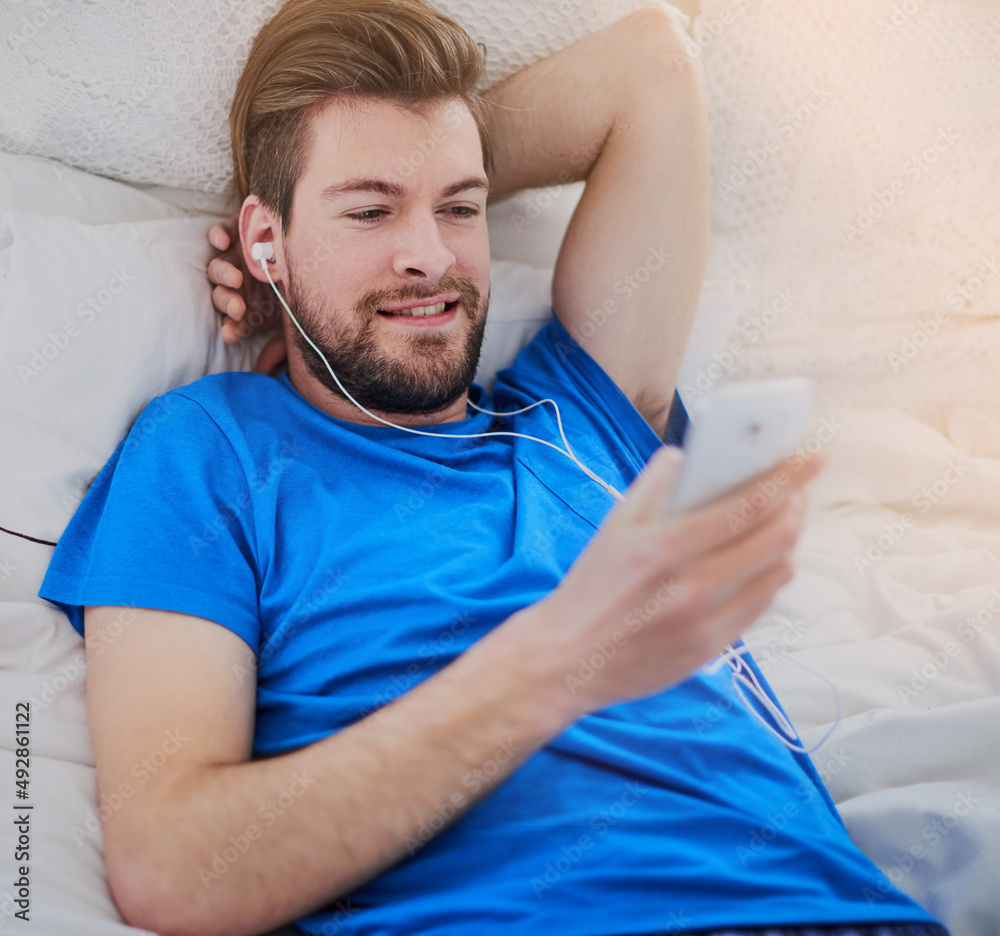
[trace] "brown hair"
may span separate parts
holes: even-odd
[[[365,98],[389,100],[420,114],[434,101],[458,98],[467,105],[478,127],[486,172],[492,173],[492,151],[487,103],[475,90],[484,69],[484,56],[470,35],[456,22],[420,0],[289,0],[257,35],[236,89],[229,117],[234,168],[233,188],[241,203],[251,192],[280,217],[283,229],[289,226],[295,185],[303,169],[304,155],[310,144],[309,117],[337,94],[353,103]]]

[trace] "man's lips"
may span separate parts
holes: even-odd
[[[391,305],[378,310],[380,314],[391,315],[402,315],[419,317],[436,315],[452,311],[459,297],[459,293],[452,293],[427,298],[411,300],[407,302]]]
[[[463,307],[460,301],[446,303],[440,303],[434,306],[413,308],[393,313],[379,312],[380,317],[395,324],[389,327],[411,329],[436,329],[448,327],[456,320],[459,309]]]

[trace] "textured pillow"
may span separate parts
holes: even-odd
[[[0,62],[0,83],[6,90],[6,105],[0,115],[0,148],[10,152],[39,155],[121,180],[222,192],[231,173],[228,146],[228,108],[253,37],[281,5],[280,0],[218,0],[169,0],[145,5],[122,0],[98,3],[50,0],[44,6],[17,2],[0,5],[0,32],[7,38]]]
[[[583,181],[576,183],[522,191],[487,209],[491,256],[495,259],[512,261],[550,270],[554,269],[564,235],[585,188]]]
[[[256,33],[281,5],[280,0],[168,0],[140,5],[128,0],[82,3],[71,0],[48,0],[43,4],[16,2],[0,4],[0,32],[6,39],[0,59],[0,87],[4,87],[4,107],[0,112],[0,149],[13,153],[38,155],[128,182],[198,190],[209,195],[223,193],[232,173],[227,116],[236,84]],[[457,20],[486,48],[487,60],[484,88],[642,7],[663,4],[658,0],[616,0],[582,4],[565,0],[442,0],[434,5]],[[207,198],[194,208],[224,211],[218,200]]]

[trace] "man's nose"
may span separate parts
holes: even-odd
[[[432,212],[414,211],[406,214],[396,225],[396,241],[394,247],[394,271],[402,278],[420,277],[436,282],[454,265],[456,258],[443,239],[439,221]]]

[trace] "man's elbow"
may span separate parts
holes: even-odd
[[[628,59],[631,73],[638,81],[640,89],[646,90],[660,86],[668,87],[677,94],[699,98],[703,82],[703,71],[698,47],[688,35],[677,18],[662,7],[645,7],[629,15],[631,31]]]
[[[205,904],[193,898],[190,889],[181,887],[179,871],[162,863],[151,854],[153,849],[143,849],[141,855],[134,850],[130,853],[120,846],[105,848],[105,860],[111,892],[120,915],[129,925],[163,936],[211,936],[220,932],[204,914]]]
[[[106,847],[105,860],[111,893],[119,913],[128,925],[163,935],[163,931],[160,927],[161,914],[159,908],[164,896],[159,892],[162,885],[152,881],[148,875],[144,874],[140,863],[135,856],[130,857],[118,855]]]

